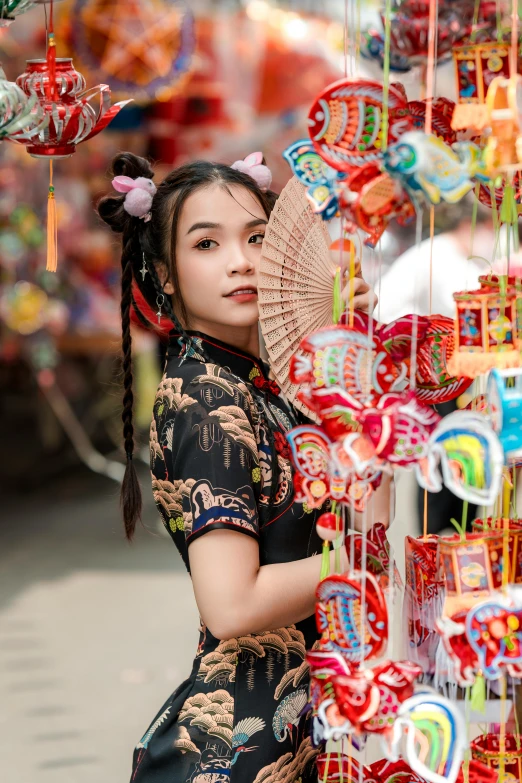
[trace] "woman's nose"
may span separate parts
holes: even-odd
[[[247,274],[254,270],[254,265],[251,259],[245,254],[241,248],[236,248],[232,253],[228,265],[228,274],[232,275],[235,274]]]

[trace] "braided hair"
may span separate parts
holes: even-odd
[[[134,448],[131,314],[143,325],[164,333],[174,329],[188,348],[192,340],[185,330],[190,327],[189,318],[180,289],[176,263],[176,241],[177,229],[184,203],[197,190],[215,184],[228,190],[231,185],[241,185],[254,194],[268,218],[278,196],[271,191],[263,192],[249,175],[223,164],[198,161],[182,166],[170,172],[159,185],[152,201],[150,220],[146,221],[130,215],[124,208],[125,195],[109,195],[102,198],[97,205],[98,213],[114,232],[122,234],[121,287],[123,396],[122,415],[126,468],[121,490],[121,505],[126,536],[131,541],[142,510],[141,490],[133,460]],[[112,176],[143,177],[152,180],[154,173],[151,164],[145,159],[128,152],[117,154],[112,163]],[[154,309],[161,302],[164,310],[166,327],[158,329],[153,317]],[[172,281],[174,293],[171,297],[163,291],[166,281]]]

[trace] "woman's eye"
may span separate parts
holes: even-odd
[[[257,244],[261,245],[264,239],[264,233],[258,233],[260,234],[255,234],[250,237],[249,239],[249,243],[253,244]]]
[[[215,246],[217,246],[217,244],[214,240],[208,239],[202,239],[195,247],[201,250],[208,250]]]

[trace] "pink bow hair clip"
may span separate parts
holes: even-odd
[[[243,160],[238,160],[231,165],[231,168],[247,174],[255,180],[262,192],[267,192],[272,182],[272,174],[269,168],[262,163],[263,157],[262,152],[255,152],[250,154]]]
[[[147,223],[151,218],[151,211],[152,201],[157,189],[152,180],[144,177],[137,177],[136,179],[126,176],[116,176],[112,181],[113,188],[121,193],[126,193],[124,201],[124,209],[132,216],[142,219]]]

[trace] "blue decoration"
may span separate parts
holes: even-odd
[[[309,139],[302,139],[291,145],[283,152],[283,156],[290,166],[294,175],[307,188],[306,193],[316,213],[321,215],[324,220],[329,220],[337,215],[339,211],[338,189],[337,183],[346,177],[330,167],[318,153]]]
[[[457,203],[473,188],[473,177],[482,182],[490,181],[485,172],[480,149],[470,142],[458,142],[450,146],[441,139],[432,134],[426,134],[420,131],[411,131],[404,134],[398,142],[390,146],[384,153],[384,168],[390,175],[400,179],[414,201],[418,203],[424,197],[430,204],[439,204],[441,199],[449,203]]]
[[[488,380],[487,394],[493,426],[498,435],[506,457],[511,460],[522,456],[522,371],[518,369],[509,369],[505,370],[493,369]]]

